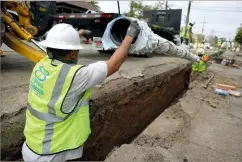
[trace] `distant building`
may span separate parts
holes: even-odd
[[[69,13],[67,14],[74,13],[84,13],[88,11],[93,11],[101,13],[103,12],[97,9],[92,5],[91,4],[84,1],[57,1],[56,4],[57,13]]]
[[[170,10],[144,10],[143,13],[143,17],[146,22],[150,25],[156,25],[162,28],[170,29],[177,32],[178,34],[180,31],[181,20],[182,10],[180,9],[172,9]]]

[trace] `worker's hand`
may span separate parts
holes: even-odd
[[[88,41],[89,39],[93,40],[93,36],[91,31],[87,30],[85,30],[83,31],[83,35]]]
[[[200,57],[198,56],[194,56],[196,57],[194,61],[195,62],[200,62]]]
[[[126,35],[126,36],[130,36],[134,39],[135,38],[139,35],[140,31],[140,28],[138,23],[136,22],[138,21],[132,21],[129,27],[128,28]]]

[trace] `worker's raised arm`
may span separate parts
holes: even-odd
[[[87,40],[92,39],[93,41],[93,36],[91,31],[82,29],[81,28],[78,32],[79,36],[82,37],[82,36],[86,38]]]
[[[111,75],[117,71],[118,71],[120,67],[126,58],[128,54],[130,46],[132,43],[133,39],[137,37],[140,31],[140,28],[137,22],[138,21],[132,21],[128,29],[125,37],[121,45],[120,46],[114,53],[109,60],[106,61],[107,66],[108,70],[107,77]]]

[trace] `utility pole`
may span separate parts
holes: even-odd
[[[120,12],[120,8],[119,1],[117,1],[118,9],[119,17],[121,15]]]
[[[165,4],[165,8],[167,11],[168,7],[168,0],[167,0]]]
[[[202,34],[203,36],[204,28],[204,24],[208,22],[205,22],[205,15],[202,23],[201,21],[202,25],[203,23],[202,30]]]
[[[187,32],[190,32],[188,31],[187,30],[187,25],[188,27],[189,19],[190,12],[191,6],[191,2],[193,1],[189,1],[188,6],[187,14],[186,21],[185,32],[185,36],[183,37],[187,38],[186,37]]]
[[[168,6],[168,0],[166,0],[165,6],[166,14],[167,23],[168,23],[168,10],[167,12]],[[168,24],[166,24],[166,25],[167,25]]]

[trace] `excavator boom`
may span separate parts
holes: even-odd
[[[42,58],[46,56],[46,53],[35,49],[27,44],[26,44],[17,37],[11,33],[10,32],[6,32],[4,36],[4,43],[15,51],[17,52],[28,59],[36,63],[40,61]]]
[[[53,23],[53,18],[55,14],[56,10],[55,6],[57,2],[51,1],[50,2],[38,1],[34,2],[34,1],[28,3],[23,1],[24,2],[18,2],[10,1],[12,2],[4,1],[6,2],[1,2],[2,6],[1,11],[1,26],[3,23],[7,26],[6,31],[2,36],[3,42],[9,47],[23,56],[32,61],[36,63],[44,57],[46,56],[45,49],[39,46],[34,39],[34,35],[37,36],[41,36],[52,27]],[[21,40],[25,40],[29,42],[32,42],[39,47],[43,51],[37,50]],[[7,8],[8,9],[12,10],[18,13],[18,20],[12,18],[14,17],[9,13],[7,12]]]

